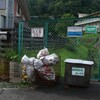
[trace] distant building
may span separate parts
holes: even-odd
[[[88,16],[88,14],[78,13],[78,17],[80,18]]]
[[[0,28],[14,28],[18,27],[18,22],[21,20],[25,20],[26,21],[30,19],[29,10],[28,9],[27,0],[0,0]]]
[[[75,24],[75,26],[79,26],[83,27],[83,30],[85,30],[85,26],[87,25],[96,26],[97,28],[97,32],[100,32],[100,11],[90,14],[80,14],[79,12],[79,19]],[[92,19],[92,17],[93,17],[93,18]]]

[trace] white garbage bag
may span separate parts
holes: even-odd
[[[29,64],[33,66],[34,64],[35,57],[30,57],[29,60]]]
[[[45,66],[46,65],[55,65],[59,60],[58,56],[54,53],[53,54],[45,56],[42,60]]]
[[[28,64],[29,64],[29,57],[28,57],[25,55],[24,55],[21,60],[21,63],[25,65]]]
[[[36,70],[37,68],[37,70],[43,66],[44,65],[42,61],[39,59],[35,59],[34,62],[34,66]]]
[[[60,61],[59,60],[58,56],[54,53],[50,55],[53,56],[56,62],[56,63]]]
[[[28,79],[33,80],[34,80],[34,67],[30,65],[29,64],[26,68],[26,72]]]
[[[38,58],[45,56],[46,56],[50,53],[49,52],[47,48],[43,48],[45,49],[42,49],[38,52],[37,57]]]

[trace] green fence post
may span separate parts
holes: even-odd
[[[21,56],[22,50],[21,52],[22,48],[22,40],[23,36],[22,38],[23,30],[23,22],[19,22],[18,37],[18,51],[19,61]]]
[[[98,71],[99,71],[98,74],[99,74],[98,77],[99,82],[100,80],[100,50],[99,52],[99,61],[98,68],[99,66]]]
[[[21,25],[21,34],[22,32],[21,37],[21,44],[22,42],[21,49],[21,54],[23,51],[23,30],[24,24],[23,26],[24,22],[22,22]]]
[[[46,47],[47,49],[48,45],[48,21],[46,21],[45,24],[45,28],[44,41],[44,47]]]
[[[99,62],[99,72],[98,79],[100,82],[100,59]]]

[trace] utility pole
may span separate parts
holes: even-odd
[[[14,28],[14,0],[6,0],[6,28]]]

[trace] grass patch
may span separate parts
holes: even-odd
[[[76,48],[76,51],[74,52],[70,51],[69,48],[64,47],[64,48],[50,49],[48,49],[51,55],[51,53],[56,53],[57,55],[61,57],[61,76],[63,77],[64,76],[65,68],[65,62],[64,64],[65,59],[69,59],[67,58],[74,59],[84,59],[84,61],[87,57],[87,53],[88,51],[86,47],[82,45],[78,45]],[[36,56],[38,52],[36,51],[27,51],[23,54],[25,54],[29,57],[36,57]],[[59,70],[58,69],[58,71],[59,71]]]
[[[64,64],[65,59],[70,59],[68,58],[73,59],[86,59],[87,57],[87,53],[88,51],[86,47],[84,46],[80,46],[76,48],[78,50],[76,52],[72,52],[70,51],[66,48],[55,49],[50,51],[51,53],[55,53],[59,56],[61,56],[61,75],[63,78],[65,71],[65,62]]]

